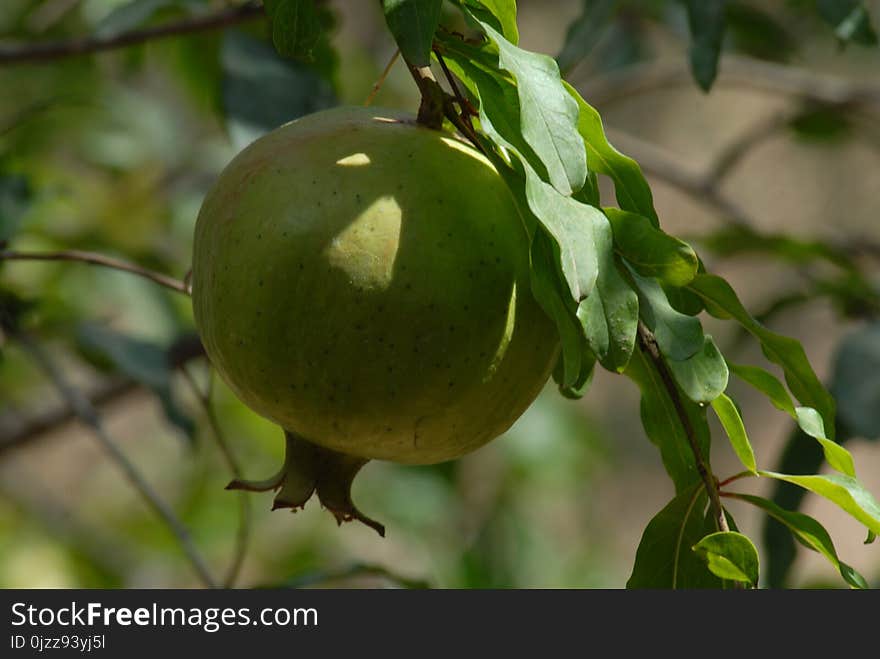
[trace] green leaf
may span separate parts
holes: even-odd
[[[0,173],[0,243],[10,240],[17,233],[22,222],[31,205],[34,195],[29,179],[22,175]]]
[[[264,4],[271,27],[272,39],[276,49],[282,56],[300,59],[311,59],[313,51],[323,36],[323,26],[318,9],[314,0],[266,0]]]
[[[744,466],[752,473],[756,473],[757,467],[755,455],[747,434],[740,412],[733,400],[723,393],[711,402],[712,407],[722,424],[736,454]]]
[[[691,35],[690,58],[692,74],[699,86],[705,91],[709,91],[717,75],[719,58],[724,36],[726,24],[725,7],[727,0],[684,0],[687,10],[689,27]]]
[[[845,337],[838,346],[830,388],[837,402],[840,419],[853,434],[868,439],[880,439],[880,323],[875,322]]]
[[[698,259],[692,248],[686,243],[677,239],[656,228],[649,219],[639,214],[614,208],[603,209],[611,224],[614,235],[615,247],[633,268],[646,277],[654,277],[666,284],[678,287],[687,285],[697,273]]]
[[[728,371],[726,363],[711,336],[705,334],[703,348],[687,359],[682,361],[668,359],[667,362],[676,381],[690,400],[699,403],[708,403],[713,401],[726,390],[728,382]]]
[[[876,540],[877,534],[872,531],[868,530],[867,536],[864,542],[865,545],[872,544]]]
[[[554,373],[554,380],[559,386],[559,390],[562,396],[569,399],[576,400],[582,398],[586,393],[589,387],[592,382],[595,371],[596,360],[590,354],[582,354],[581,370],[576,380],[571,384],[567,386],[564,382],[564,365],[562,357],[558,361]]]
[[[835,34],[840,41],[846,43],[851,42],[863,45],[876,45],[878,41],[877,34],[872,25],[870,16],[867,9],[861,0],[817,0],[817,8],[820,15],[825,21],[835,28]]]
[[[282,59],[269,45],[243,33],[230,31],[224,38],[221,50],[223,81],[222,98],[228,129],[236,145],[242,148],[261,135],[293,119],[335,105],[336,98],[331,85],[311,67],[301,62]]]
[[[761,59],[779,62],[788,62],[798,49],[794,36],[787,26],[778,19],[770,12],[758,7],[738,1],[728,3],[726,12],[727,24],[727,36],[735,50]]]
[[[581,326],[576,316],[576,310],[565,285],[557,275],[558,249],[553,240],[544,230],[537,230],[534,236],[531,249],[531,285],[533,294],[545,312],[555,323],[560,336],[562,368],[558,370],[556,380],[562,390],[577,389],[577,383],[583,379],[583,374],[590,362],[584,352],[586,345]]]
[[[166,350],[161,346],[122,334],[98,325],[85,323],[79,326],[76,331],[77,345],[83,355],[98,367],[121,373],[151,390],[158,397],[168,421],[181,430],[188,439],[192,440],[195,433],[195,424],[177,402],[173,394],[171,383],[173,374],[168,362]]]
[[[577,126],[586,146],[588,166],[590,170],[610,177],[614,184],[617,201],[622,209],[643,215],[649,219],[655,227],[659,227],[659,222],[653,203],[651,190],[638,164],[632,159],[618,152],[607,140],[599,113],[583,99],[579,93],[564,80],[563,85],[577,104],[579,112]]]
[[[634,350],[639,316],[638,296],[619,272],[613,253],[611,230],[606,220],[596,218],[592,225],[593,235],[598,262],[598,278],[593,293],[580,303],[577,314],[580,320],[590,348],[605,368],[611,371],[622,372],[628,363]]]
[[[526,174],[526,195],[530,209],[554,239],[559,249],[560,259],[559,266],[568,286],[570,295],[578,303],[590,294],[598,276],[598,261],[593,234],[593,224],[597,222],[608,223],[600,211],[561,194],[552,186],[542,181],[531,167],[524,163]]]
[[[685,361],[705,348],[705,338],[699,319],[679,312],[671,306],[663,289],[656,280],[642,277],[630,269],[639,297],[642,317],[648,327],[654,334],[661,352],[668,359],[676,361]]]
[[[752,587],[757,587],[759,575],[759,560],[757,550],[751,540],[746,536],[736,532],[729,531],[714,533],[705,537],[693,546],[693,550],[706,563],[709,570],[720,578],[748,584]]]
[[[481,21],[491,23],[495,29],[502,33],[506,39],[514,45],[518,44],[519,37],[516,18],[517,14],[516,0],[453,0],[458,4],[466,8]]]
[[[833,468],[853,478],[856,476],[852,455],[842,446],[826,438],[825,428],[822,418],[815,409],[807,407],[797,407],[796,412],[796,418],[800,427],[804,432],[818,441],[822,447],[826,459]]]
[[[688,437],[672,400],[661,376],[654,364],[642,350],[635,350],[624,374],[636,383],[641,392],[640,415],[647,437],[659,448],[664,466],[675,486],[677,493],[681,493],[700,479]],[[709,455],[710,435],[704,409],[682,396],[682,403],[695,434],[697,443],[703,455]]]
[[[787,527],[798,541],[808,548],[821,554],[833,565],[837,568],[844,579],[852,586],[856,588],[869,588],[862,576],[852,568],[840,561],[830,536],[824,527],[815,519],[805,514],[786,510],[771,501],[757,496],[745,494],[736,494],[735,497],[748,502],[763,510],[771,517]]]
[[[796,419],[795,408],[790,396],[782,383],[773,375],[763,368],[747,365],[741,365],[728,362],[729,370],[742,380],[767,396],[773,405],[778,409],[789,414],[792,418]]]
[[[386,22],[405,60],[414,66],[423,67],[429,65],[433,40],[440,20],[442,0],[382,0]]]
[[[546,169],[549,183],[564,195],[569,195],[583,187],[587,174],[587,167],[584,142],[577,130],[578,106],[562,85],[558,67],[555,61],[548,56],[523,50],[514,45],[485,21],[478,21],[491,41],[498,49],[498,64],[515,78],[518,95],[522,136]]]
[[[711,573],[700,559],[690,548],[716,529],[708,527],[703,513],[706,508],[707,498],[701,483],[683,490],[650,521],[643,533],[636,555],[634,567],[627,584],[627,589],[670,589],[723,588],[723,582]]]
[[[875,533],[880,532],[880,506],[874,498],[859,481],[850,476],[842,474],[812,475],[789,475],[766,471],[759,471],[760,475],[792,483],[821,496],[834,503],[863,524],[871,531]]]
[[[825,428],[833,428],[834,411],[835,407],[834,401],[817,377],[811,366],[799,341],[772,332],[756,321],[745,309],[729,284],[717,275],[698,274],[687,288],[703,298],[709,310],[720,317],[733,317],[748,331],[760,341],[765,356],[772,362],[782,367],[787,384],[794,395],[804,406],[812,407],[819,411],[825,422]]]

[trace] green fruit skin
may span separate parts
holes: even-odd
[[[530,293],[528,235],[507,187],[490,162],[472,148],[447,135],[418,126],[407,114],[370,108],[336,108],[289,123],[251,144],[228,165],[203,203],[196,226],[192,276],[194,316],[209,358],[229,385],[251,409],[313,443],[350,455],[414,464],[430,464],[462,456],[505,432],[535,398],[548,378],[558,354],[558,333]]]

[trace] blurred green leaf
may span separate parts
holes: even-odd
[[[172,389],[172,380],[173,372],[168,362],[167,350],[161,346],[108,329],[99,325],[83,323],[76,330],[77,346],[85,357],[99,368],[108,369],[124,375],[148,388],[156,395],[169,422],[182,431],[185,437],[191,441],[195,435],[195,423],[178,403]]]
[[[835,405],[833,399],[816,376],[800,343],[794,339],[774,333],[758,323],[742,305],[735,293],[728,283],[716,275],[698,274],[688,287],[706,302],[708,310],[719,317],[733,317],[760,342],[765,355],[769,360],[783,368],[787,384],[797,399],[804,405],[818,410],[825,421],[826,428],[833,427]]]
[[[705,335],[702,349],[687,359],[680,361],[672,359],[666,360],[676,381],[688,398],[697,403],[708,403],[713,401],[726,390],[729,376],[726,363],[711,336]]]
[[[309,60],[323,35],[323,26],[319,11],[314,0],[265,0],[264,4],[271,27],[272,40],[278,53],[285,57]]]
[[[685,361],[704,349],[705,345],[703,330],[699,319],[679,312],[670,305],[663,289],[654,279],[642,277],[630,268],[630,273],[634,280],[638,291],[642,317],[649,329],[653,332],[660,350],[665,357],[677,361]]]
[[[739,409],[732,399],[723,393],[711,402],[712,407],[722,424],[736,454],[744,466],[750,471],[756,473],[757,465],[755,455],[747,434]]]
[[[440,19],[442,0],[382,0],[386,22],[405,60],[416,67],[429,66],[433,40]]]
[[[726,15],[725,8],[727,0],[683,0],[686,6],[691,37],[690,54],[691,69],[694,78],[700,87],[705,91],[709,91],[717,75],[718,65],[726,27]]]
[[[568,399],[575,400],[582,398],[590,387],[595,371],[596,360],[591,355],[584,353],[582,357],[581,370],[575,381],[569,385],[565,385],[564,360],[560,357],[554,370],[554,381],[558,384],[561,395]]]
[[[875,533],[880,532],[880,506],[874,498],[859,481],[850,476],[842,474],[812,475],[791,475],[761,470],[760,475],[792,483],[821,496],[834,503],[867,527],[871,531]]]
[[[25,175],[0,173],[0,245],[9,240],[17,233],[25,216],[31,205],[34,195],[29,179]]]
[[[103,38],[109,37],[134,30],[146,24],[162,10],[167,9],[182,9],[184,4],[178,0],[131,0],[131,1],[116,7],[95,27],[95,36]]]
[[[692,248],[684,242],[673,237],[654,227],[650,220],[642,215],[613,208],[603,209],[611,224],[614,234],[615,247],[633,268],[646,277],[655,277],[664,283],[673,286],[683,286],[689,283],[697,273],[698,259]]]
[[[704,563],[690,548],[717,529],[711,527],[707,528],[704,512],[708,500],[701,482],[683,490],[650,521],[643,534],[638,548],[632,573],[627,583],[627,589],[675,589],[722,588],[724,582],[709,571]]]
[[[561,70],[566,71],[570,69],[585,57],[590,54],[608,27],[619,0],[583,0],[581,14],[569,26],[562,49],[556,58]]]
[[[828,23],[835,28],[835,34],[842,43],[851,42],[869,46],[878,44],[878,36],[871,23],[871,18],[865,5],[861,0],[817,0],[816,4],[819,15]]]
[[[840,561],[830,536],[824,527],[815,519],[805,514],[786,510],[771,501],[757,496],[745,494],[736,494],[735,497],[748,502],[763,510],[771,517],[787,527],[797,540],[806,547],[821,554],[840,571],[842,577],[852,586],[856,588],[868,588],[866,581],[857,571]]]
[[[875,322],[845,337],[838,346],[830,388],[834,395],[838,405],[838,413],[843,423],[857,436],[874,440],[880,438],[880,323]]]
[[[607,140],[599,113],[583,99],[579,93],[564,80],[564,86],[577,103],[579,111],[578,118],[578,128],[586,146],[588,165],[590,170],[610,177],[614,183],[617,200],[622,209],[643,215],[649,219],[656,228],[660,226],[653,204],[652,192],[638,164],[632,159],[618,152]]]
[[[827,105],[809,106],[791,119],[788,126],[795,132],[796,136],[806,140],[828,142],[839,140],[848,136],[852,133],[852,125],[845,108]]]
[[[637,384],[641,392],[640,412],[641,420],[647,436],[659,449],[664,466],[675,486],[677,493],[681,493],[700,479],[688,437],[680,419],[675,405],[660,374],[654,364],[642,350],[635,350],[624,374]],[[681,401],[695,434],[697,443],[703,455],[708,455],[711,441],[705,410],[682,395]]]
[[[730,1],[726,7],[727,36],[736,50],[760,59],[779,62],[787,62],[797,51],[797,44],[794,34],[776,16],[760,7],[742,2]]]
[[[224,38],[222,47],[223,83],[223,102],[229,129],[238,146],[242,147],[262,134],[296,118],[335,105],[336,99],[331,84],[306,64],[283,60],[265,43],[242,33],[230,31]]]
[[[759,575],[759,561],[757,549],[749,538],[737,532],[728,531],[714,533],[705,537],[693,546],[693,551],[704,561],[711,572],[722,579],[736,581],[748,584],[752,587],[757,587]]]

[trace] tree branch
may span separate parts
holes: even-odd
[[[715,88],[741,88],[778,95],[787,95],[829,105],[858,105],[880,110],[880,87],[877,83],[845,79],[838,76],[816,73],[788,66],[765,62],[742,56],[725,55],[722,60],[721,74],[715,84]],[[628,67],[612,74],[580,83],[588,92],[588,101],[595,105],[603,105],[671,86],[692,85],[692,75],[677,57],[674,61],[653,61]]]
[[[24,252],[9,250],[0,250],[0,260],[76,261],[127,272],[142,277],[171,290],[188,295],[189,291],[185,282],[173,278],[150,270],[132,263],[97,253],[74,250],[66,250],[50,252]]]
[[[0,46],[0,66],[51,61],[68,57],[85,55],[132,46],[152,40],[228,27],[254,19],[263,13],[262,3],[255,1],[249,1],[244,4],[209,14],[187,18],[177,22],[145,28],[106,37],[92,36],[70,40],[10,46]]]
[[[29,336],[13,328],[6,327],[6,329],[19,343],[50,380],[58,392],[73,410],[78,419],[91,429],[94,436],[123,473],[125,477],[166,525],[177,540],[201,581],[208,587],[214,588],[218,586],[206,563],[196,547],[187,529],[164,500],[158,495],[116,444],[112,437],[108,434],[98,413],[88,400],[74,387],[68,381],[65,376],[39,344],[31,340]]]
[[[680,392],[668,367],[658,348],[654,335],[643,322],[639,320],[638,329],[638,336],[640,347],[649,358],[657,370],[672,402],[687,437],[690,448],[694,456],[696,467],[706,489],[715,521],[719,531],[730,531],[720,499],[718,485],[705,456],[703,456],[693,426],[682,401]]]

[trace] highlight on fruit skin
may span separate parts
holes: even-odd
[[[192,277],[194,317],[208,355],[221,376],[246,405],[285,429],[287,444],[285,466],[273,480],[234,483],[230,486],[254,490],[279,489],[275,507],[301,508],[314,491],[339,520],[358,519],[381,530],[351,504],[350,481],[370,458],[425,465],[461,457],[505,432],[538,395],[559,355],[557,331],[530,293],[529,233],[502,178],[483,155],[451,135],[419,126],[412,116],[395,111],[345,107],[309,115],[261,137],[232,160],[205,199],[196,225]]]

